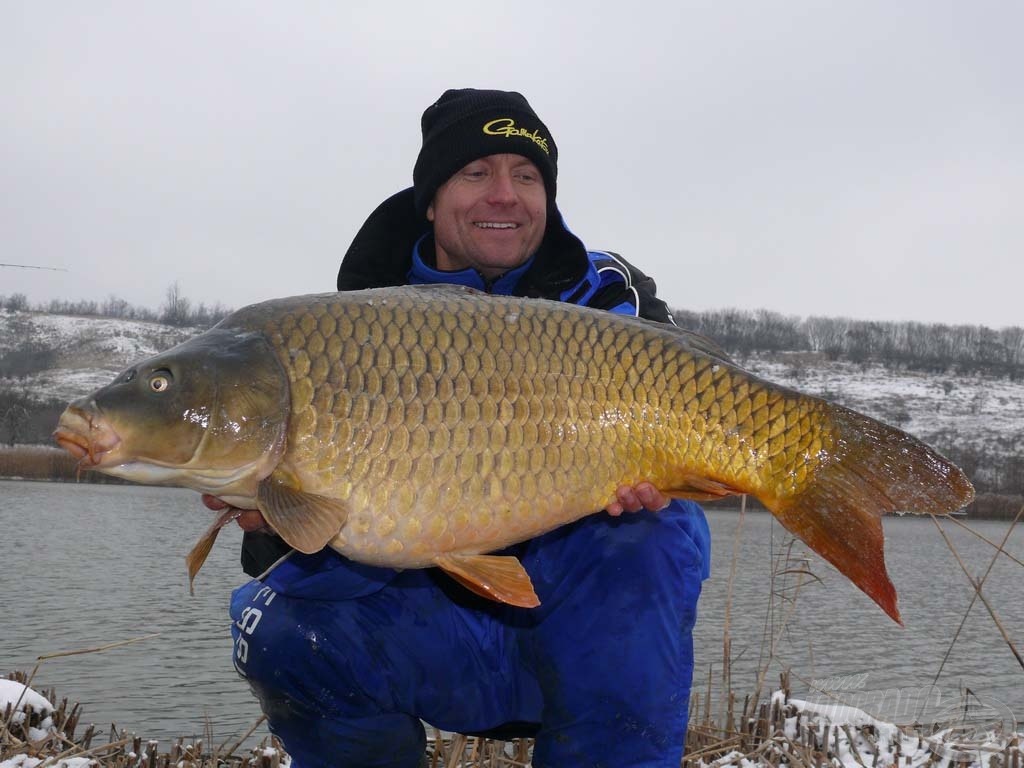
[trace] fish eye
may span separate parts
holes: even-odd
[[[170,371],[164,369],[154,372],[149,379],[149,386],[150,390],[156,393],[161,393],[167,390],[171,385],[173,378]]]

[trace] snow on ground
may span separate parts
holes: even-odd
[[[45,762],[44,758],[32,757],[22,754],[0,763],[0,768],[35,768]],[[98,764],[90,758],[80,757],[73,757],[59,760],[55,762],[46,763],[48,767],[57,768],[93,768]]]
[[[18,388],[25,387],[35,398],[43,400],[51,398],[64,402],[69,402],[78,398],[112,382],[121,369],[107,368],[88,368],[84,369],[56,369],[40,373],[25,380],[18,380]],[[0,378],[0,388],[13,385],[12,380]]]
[[[78,349],[106,356],[130,359],[153,354],[195,334],[197,329],[176,327],[156,323],[112,318],[63,315],[34,312],[14,312],[3,310],[0,314],[0,353],[29,342],[71,353]]]
[[[44,696],[32,689],[12,680],[0,679],[0,718],[8,706],[12,707],[11,725],[19,726],[25,723],[29,711],[45,716],[34,726],[29,726],[28,735],[31,742],[42,742],[54,734],[56,730],[51,715],[54,707]],[[44,759],[24,754],[20,754],[0,762],[0,768],[34,768],[42,763]],[[95,763],[89,759],[82,757],[73,757],[49,764],[59,768],[87,768]]]
[[[808,765],[811,751],[827,751],[832,757],[828,765],[850,768],[895,768],[899,766],[933,766],[937,768],[991,768],[1018,764],[1021,759],[1020,745],[1024,737],[1011,717],[990,722],[983,719],[960,723],[960,728],[951,727],[932,733],[923,733],[876,719],[856,707],[812,702],[788,698],[782,690],[772,694],[772,707],[780,710],[783,723],[782,730],[747,754],[734,750],[714,760],[698,762],[706,768],[732,766],[755,768],[770,765]]]
[[[0,713],[5,712],[8,705],[12,706],[14,710],[11,722],[15,725],[20,725],[25,722],[28,708],[41,715],[46,712],[46,717],[35,727],[31,727],[29,731],[30,738],[34,740],[41,740],[47,737],[54,726],[50,714],[53,710],[53,706],[44,696],[18,682],[11,680],[0,679]]]

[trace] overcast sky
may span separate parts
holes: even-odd
[[[339,260],[363,220],[382,199],[411,183],[422,110],[450,86],[521,90],[551,130],[559,146],[559,204],[570,225],[590,247],[617,250],[658,280],[659,292],[674,308],[768,308],[782,313],[1003,326],[1024,324],[1024,2],[599,2],[233,2],[0,2],[0,262],[63,268],[66,272],[0,267],[0,294],[26,293],[31,302],[115,296],[156,310],[175,280],[189,299],[235,307],[272,297],[332,290]]]

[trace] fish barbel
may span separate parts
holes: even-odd
[[[517,605],[537,605],[529,577],[514,557],[485,554],[603,509],[614,500],[617,487],[648,481],[671,497],[704,500],[751,493],[796,535],[899,621],[895,590],[885,569],[881,515],[894,511],[945,514],[969,504],[975,492],[963,473],[933,450],[904,432],[842,407],[768,383],[732,364],[696,336],[678,328],[564,303],[487,295],[454,286],[415,286],[286,298],[242,308],[205,333],[127,369],[113,383],[69,405],[54,436],[88,468],[144,483],[183,486],[216,496],[236,507],[260,510],[272,528],[294,549],[312,553],[328,545],[355,561],[399,568],[438,566],[480,594]],[[191,557],[193,576],[213,541],[210,534]]]

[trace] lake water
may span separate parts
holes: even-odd
[[[241,533],[235,525],[225,528],[197,580],[194,598],[188,592],[183,556],[213,518],[194,492],[172,489],[2,481],[0,485],[0,675],[17,670],[30,672],[39,655],[98,646],[157,632],[160,636],[111,650],[43,661],[34,683],[84,705],[82,721],[107,729],[111,723],[164,743],[178,736],[202,736],[209,730],[217,744],[239,737],[260,716],[258,705],[232,667],[227,607],[231,590],[246,580],[237,563]],[[737,541],[738,511],[717,510],[709,514],[714,540],[713,577],[705,586],[695,638],[697,659],[695,687],[704,691],[710,676],[718,697],[730,566],[735,545],[738,553],[730,612],[732,687],[741,696],[752,691],[773,636],[777,644],[765,684],[776,687],[780,668],[791,667],[794,696],[813,697],[810,682],[836,691],[843,700],[889,716],[895,701],[934,699],[946,705],[966,688],[1024,721],[1024,673],[981,602],[976,602],[935,686],[935,678],[974,592],[933,522],[927,519],[886,519],[887,563],[899,593],[905,629],[894,624],[867,598],[814,555],[808,561],[817,580],[806,579],[791,610],[793,574],[775,576],[790,537],[767,513],[746,513]],[[986,582],[985,593],[1015,645],[1024,651],[1024,568],[1000,556]],[[944,524],[954,545],[972,575],[983,577],[995,550],[950,523]],[[971,527],[991,540],[1000,541],[1010,524],[976,520]],[[1006,549],[1024,560],[1024,529],[1013,532]],[[802,544],[792,548],[794,560],[806,553]],[[267,734],[263,725],[254,738]]]

